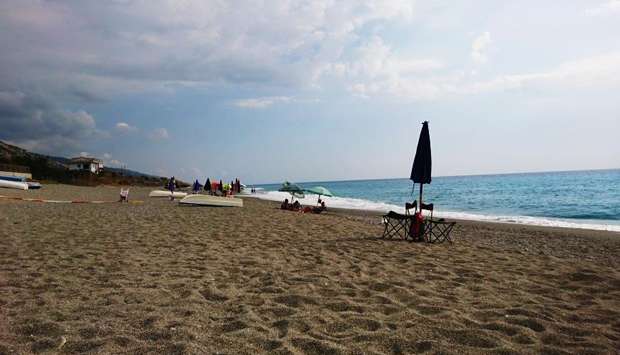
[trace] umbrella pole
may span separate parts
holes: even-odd
[[[419,197],[420,203],[420,211],[422,210],[422,206],[423,192],[423,185],[421,182],[420,187],[420,199]]]

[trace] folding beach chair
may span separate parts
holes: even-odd
[[[442,243],[447,240],[452,245],[452,241],[450,237],[450,234],[453,228],[456,224],[456,222],[449,222],[442,218],[438,220],[430,220],[424,221],[424,238],[427,242],[432,243],[438,242]]]
[[[437,242],[442,243],[447,240],[451,245],[452,243],[450,233],[457,222],[449,222],[442,218],[438,220],[433,220],[434,204],[426,204],[422,203],[420,206],[420,211],[426,210],[430,211],[430,219],[423,219],[423,229],[422,238],[429,243],[433,243]]]
[[[119,202],[128,202],[129,200],[128,195],[129,197],[129,187],[125,188],[121,187],[120,193],[120,197]]]
[[[381,238],[391,238],[397,236],[401,238],[406,240],[409,234],[409,230],[411,222],[414,216],[400,214],[391,210],[387,215],[382,216],[383,222],[385,226],[384,232]]]
[[[434,206],[434,204],[426,204],[422,203],[420,207],[420,211],[422,212],[425,210],[430,211],[430,218],[432,221],[433,216]]]
[[[417,212],[417,200],[414,200],[413,203],[406,203],[405,206],[405,213],[406,215],[410,215],[410,210],[413,209],[414,211],[414,216]]]
[[[417,200],[415,200],[411,203],[405,203],[405,215],[392,211],[382,217],[385,228],[382,238],[389,237],[398,236],[403,239],[410,237],[414,238],[410,235],[411,231],[411,226],[417,212]],[[413,216],[409,211],[413,209],[414,211]]]

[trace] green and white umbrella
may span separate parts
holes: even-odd
[[[293,197],[297,197],[299,199],[304,198],[305,196],[303,192],[305,191],[301,188],[301,187],[296,184],[292,182],[286,181],[278,191],[282,192],[286,192],[290,193]]]
[[[313,187],[305,189],[305,191],[319,195],[319,200],[320,198],[320,196],[324,196],[333,197],[333,196],[329,190],[323,187],[319,186],[317,187]]]

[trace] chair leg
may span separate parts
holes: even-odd
[[[388,232],[388,226],[386,222],[385,227],[383,234],[381,238],[385,238]]]
[[[451,230],[452,230],[455,224],[451,224],[449,225],[445,225],[441,227],[437,226],[433,229],[430,237],[432,238],[431,243],[440,242],[438,243],[443,243],[444,241],[448,241],[452,245],[452,241],[450,237]]]
[[[396,235],[400,237],[402,239],[406,239],[406,235],[407,231],[406,224],[399,220],[394,224],[394,228],[393,229],[394,233],[391,235]],[[401,232],[402,231],[405,233],[404,238]]]
[[[387,237],[391,238],[395,235],[399,236],[402,240],[407,238],[407,226],[404,220],[396,220],[394,221],[390,219],[384,219],[385,228],[382,237],[383,238]],[[402,232],[406,233],[403,237]]]
[[[451,224],[444,229],[441,234],[440,237],[444,237],[442,238],[442,242],[447,240],[451,245],[452,243],[452,241],[450,237],[451,230],[452,230],[455,224]]]

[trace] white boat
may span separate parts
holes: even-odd
[[[26,182],[26,179],[22,177],[18,177],[8,176],[0,175],[0,180],[12,181],[17,182]]]
[[[28,189],[28,184],[24,182],[9,181],[5,180],[0,180],[0,187],[17,189],[26,190]]]
[[[149,197],[170,197],[171,193],[170,191],[164,190],[154,190],[149,193]],[[187,193],[181,192],[175,192],[171,195],[176,198],[182,198],[187,196]]]
[[[38,182],[27,182],[26,184],[28,185],[28,189],[39,189],[43,186]]]
[[[243,207],[243,200],[240,198],[226,197],[222,197],[207,195],[203,195],[197,194],[195,195],[189,195],[180,201],[179,200],[179,205],[192,206],[209,206],[232,207]]]

